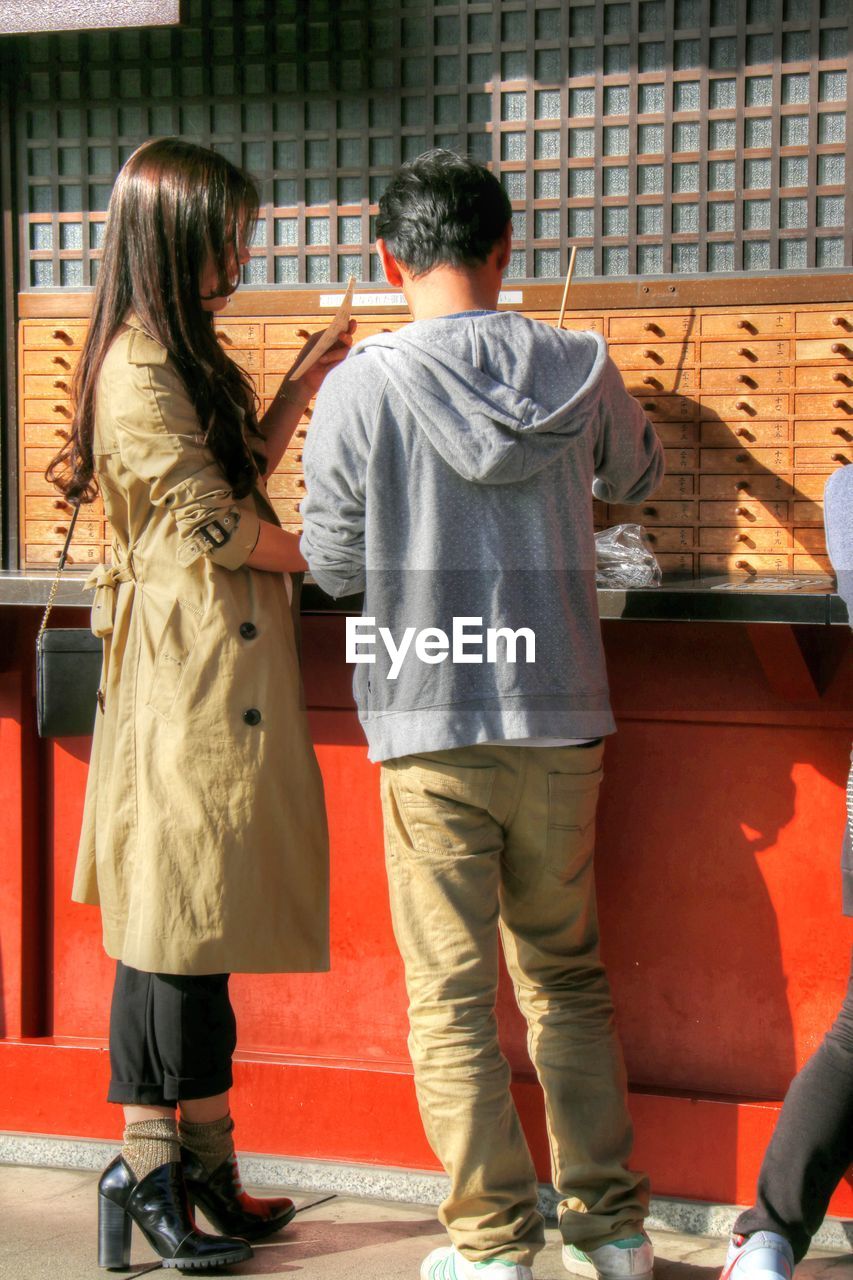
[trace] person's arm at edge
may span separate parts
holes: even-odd
[[[663,478],[665,465],[663,448],[653,426],[634,397],[630,395],[612,358],[608,356],[602,376],[595,458],[594,496],[604,502],[633,504],[642,502],[656,490]]]

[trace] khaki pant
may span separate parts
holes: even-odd
[[[624,1069],[606,975],[600,960],[593,869],[594,827],[603,745],[589,747],[527,748],[485,745],[406,757],[384,762],[381,780],[387,864],[395,935],[404,961],[410,1005],[410,1049],[420,1110],[429,1140],[452,1184],[439,1214],[457,1248],[472,1262],[499,1256],[528,1265],[544,1240],[533,1164],[510,1093],[510,1069],[499,1048],[495,1015],[499,930],[519,1005],[527,1019],[529,1051],[544,1092],[554,1183],[560,1195],[560,1227],[564,1240],[591,1248],[639,1231],[649,1203],[647,1179],[626,1167],[633,1134],[626,1107]]]

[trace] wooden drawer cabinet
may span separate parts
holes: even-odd
[[[603,333],[627,387],[650,417],[666,451],[667,473],[656,496],[639,506],[594,504],[596,526],[638,522],[647,529],[665,571],[745,574],[819,571],[826,565],[822,526],[823,489],[830,472],[853,461],[853,308],[817,304],[808,306],[658,308],[569,314],[564,326]],[[42,567],[55,563],[70,511],[43,477],[45,467],[65,439],[72,419],[71,386],[87,326],[82,319],[37,319],[24,316],[19,327],[22,539],[25,563]],[[308,335],[325,327],[327,315],[234,316],[217,320],[216,329],[224,350],[251,376],[263,407],[269,405]],[[304,495],[303,450],[312,412],[308,409],[268,486],[269,496],[286,529],[301,530],[300,504]],[[108,560],[110,536],[100,500],[82,513],[73,557],[79,566]],[[357,313],[356,341],[400,327],[404,316]],[[538,310],[527,314],[553,325],[557,313]]]

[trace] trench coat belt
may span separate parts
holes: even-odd
[[[83,584],[83,590],[94,590],[91,622],[93,634],[102,638],[111,635],[114,626],[116,605],[116,589],[119,584],[136,580],[129,553],[123,557],[114,545],[113,550],[115,560],[111,565],[98,565]]]

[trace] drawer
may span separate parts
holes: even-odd
[[[701,341],[701,365],[743,369],[752,366],[775,366],[789,364],[791,344],[789,340],[780,339],[775,341],[744,339],[740,341]]]
[[[656,553],[657,561],[663,573],[668,574],[683,574],[692,575],[694,571],[694,558],[692,552],[670,553]]]
[[[70,518],[63,521],[41,520],[26,520],[25,525],[25,539],[27,543],[52,543],[62,545],[70,524]],[[87,543],[104,541],[104,523],[100,520],[84,520],[81,516],[75,525],[72,545],[76,546],[77,542]]]
[[[796,527],[793,531],[795,550],[822,555],[827,555],[825,534],[822,529],[811,527]]]
[[[794,442],[799,443],[818,444],[828,446],[842,445],[853,442],[853,419],[849,423],[812,421],[794,422]]]
[[[251,348],[259,345],[261,341],[262,327],[262,322],[227,321],[215,324],[216,336],[224,348],[230,352],[230,348]]]
[[[776,501],[770,500],[764,503],[747,500],[735,501],[701,501],[699,508],[699,517],[701,525],[739,527],[765,526],[771,523],[786,523],[789,518],[790,503],[786,501]]]
[[[702,498],[708,498],[766,502],[767,501],[786,501],[794,496],[792,479],[770,474],[760,474],[743,476],[734,474],[715,474],[703,473],[699,478],[699,493]]]
[[[696,344],[692,342],[676,343],[651,342],[635,345],[611,343],[608,351],[619,369],[630,369],[637,370],[661,368],[677,369],[681,364],[695,364]]]
[[[262,357],[260,349],[238,350],[227,349],[227,353],[230,359],[239,367],[251,375],[258,375],[261,369]]]
[[[609,320],[608,337],[614,341],[641,343],[656,343],[660,341],[682,341],[688,336],[695,324],[695,318],[689,313],[678,315],[656,313],[652,315],[611,316]]]
[[[660,369],[653,373],[640,370],[629,370],[624,373],[623,380],[628,390],[636,396],[655,396],[659,394],[674,393],[685,395],[695,393],[698,386],[698,372],[691,368],[674,368],[672,369]]]
[[[263,366],[265,373],[273,371],[281,375],[289,371],[295,364],[301,349],[301,344],[283,348],[266,348],[263,353]],[[278,382],[273,387],[274,392],[282,379],[279,375]]]
[[[675,551],[691,551],[694,545],[695,531],[692,526],[677,528],[656,527],[646,531],[646,535],[656,553],[660,551],[670,552]]]
[[[21,343],[24,349],[33,348],[59,351],[82,348],[88,326],[84,323],[73,323],[69,324],[53,322],[41,324],[23,322],[21,326]]]
[[[847,420],[853,423],[853,391],[839,389],[838,393],[820,394],[795,394],[795,414],[803,417]]]
[[[305,482],[301,472],[277,470],[267,479],[267,487],[270,494],[279,497],[295,498],[299,499],[305,496]]]
[[[57,498],[57,488],[45,479],[44,470],[50,460],[55,454],[55,450],[43,450],[48,457],[43,466],[39,468],[36,464],[30,463],[29,468],[24,471],[22,489],[24,495],[36,495]],[[35,452],[27,449],[25,453]]]
[[[655,526],[672,526],[697,523],[697,504],[693,501],[658,501],[653,499],[639,506],[612,504],[609,509],[610,518],[613,524],[630,523]]]
[[[739,449],[702,449],[700,453],[700,463],[702,471],[711,471],[719,473],[747,471],[783,472],[792,470],[792,449],[786,448],[743,447]]]
[[[696,470],[698,463],[698,450],[691,448],[664,448],[665,468],[667,472],[690,471]]]
[[[853,462],[853,446],[839,442],[837,446],[821,447],[801,447],[794,450],[796,467],[832,471],[839,465],[848,465]]]
[[[275,472],[298,472],[301,476],[303,469],[303,450],[300,446],[299,448],[289,448],[284,452]]]
[[[758,419],[775,419],[786,416],[789,411],[788,394],[769,395],[752,394],[729,396],[713,396],[701,395],[701,418],[714,418],[724,421],[740,421]]]
[[[574,331],[590,331],[603,334],[605,326],[603,318],[582,315],[567,315],[563,319],[562,329]],[[369,335],[364,331],[361,321],[358,325],[355,337],[358,340]],[[400,327],[400,323],[391,326],[385,325],[376,327],[374,331],[391,331]],[[547,322],[556,327],[556,321],[549,317]],[[401,323],[408,323],[408,318]]]
[[[54,497],[24,496],[24,514],[26,519],[58,522],[63,520],[65,516],[70,515],[73,509],[71,505],[57,494],[54,489]],[[91,519],[101,521],[105,519],[103,504],[99,497],[94,502],[85,506],[82,510],[80,519]]]
[[[684,498],[690,498],[695,493],[695,477],[690,473],[665,475],[654,496],[650,501],[654,502],[658,500]]]
[[[842,336],[846,334],[853,335],[853,310],[846,308],[836,308],[828,311],[800,311],[796,313],[795,322],[795,327],[797,334],[808,334],[816,336]]]
[[[747,445],[757,444],[763,446],[778,444],[785,445],[790,441],[791,429],[789,421],[752,421],[747,425],[738,425],[706,421],[701,424],[701,444],[709,446],[727,446],[732,447],[742,442]]]
[[[793,554],[769,554],[740,552],[731,554],[719,553],[700,554],[700,573],[704,575],[737,575],[754,576],[760,574],[786,574],[792,571]]]
[[[72,380],[70,375],[58,369],[54,374],[25,374],[23,380],[23,392],[25,397],[49,398],[53,399],[70,397]]]
[[[24,349],[22,353],[22,363],[24,373],[38,374],[46,376],[63,377],[73,372],[80,357],[80,351],[54,352],[36,349]]]
[[[832,576],[834,571],[828,555],[821,556],[814,554],[810,555],[800,554],[795,554],[793,560],[794,573],[819,573]]]
[[[829,474],[819,474],[797,473],[794,477],[794,489],[797,497],[802,497],[822,501],[826,484],[829,478]]]
[[[800,524],[811,524],[819,526],[822,531],[824,524],[824,510],[821,502],[796,501],[792,504],[794,521]]]
[[[26,543],[25,548],[25,562],[32,565],[55,565],[61,555],[62,541],[59,539],[58,543],[50,544]],[[78,565],[83,566],[104,563],[104,549],[102,544],[81,543],[78,547],[75,542],[70,551],[66,563],[70,566]],[[89,598],[81,595],[81,607],[86,607]]]
[[[747,372],[742,369],[703,367],[700,375],[701,391],[727,392],[748,398],[754,393],[762,393],[767,394],[787,389],[791,382],[792,375],[789,367],[776,366],[767,368],[756,365]]]
[[[73,410],[69,399],[25,399],[23,403],[23,419],[25,423],[54,423],[70,425],[73,417]]]
[[[808,366],[802,365],[795,368],[795,380],[797,390],[807,390],[831,392],[846,399],[853,390],[853,370],[823,365]]]
[[[52,445],[57,452],[70,437],[70,424],[64,426],[33,423],[25,423],[22,432],[24,443],[28,445]]]
[[[779,527],[731,528],[724,527],[702,527],[699,532],[700,547],[703,552],[716,552],[731,555],[744,553],[749,554],[789,553],[793,546],[793,537],[789,530]]]
[[[804,339],[795,341],[795,358],[797,362],[831,362],[836,363],[853,362],[853,334],[843,338],[814,340]]]
[[[647,393],[638,398],[642,408],[653,421],[663,420],[690,421],[698,417],[698,407],[695,401],[684,396],[676,395],[656,395],[650,399]]]
[[[704,314],[701,319],[701,333],[703,338],[707,336],[739,338],[745,338],[789,333],[793,327],[793,315],[789,312],[768,312],[745,310],[720,314]]]
[[[333,313],[330,313],[328,319],[315,317],[296,319],[287,322],[273,321],[264,323],[264,341],[266,346],[289,346],[300,349],[307,338],[314,333],[321,332],[327,327]]]
[[[271,499],[273,507],[280,520],[284,523],[297,524],[302,524],[299,516],[299,501],[292,498],[281,497],[275,494],[271,494]]]
[[[699,443],[699,424],[659,421],[655,421],[655,430],[658,437],[664,445],[675,446],[695,445]]]

